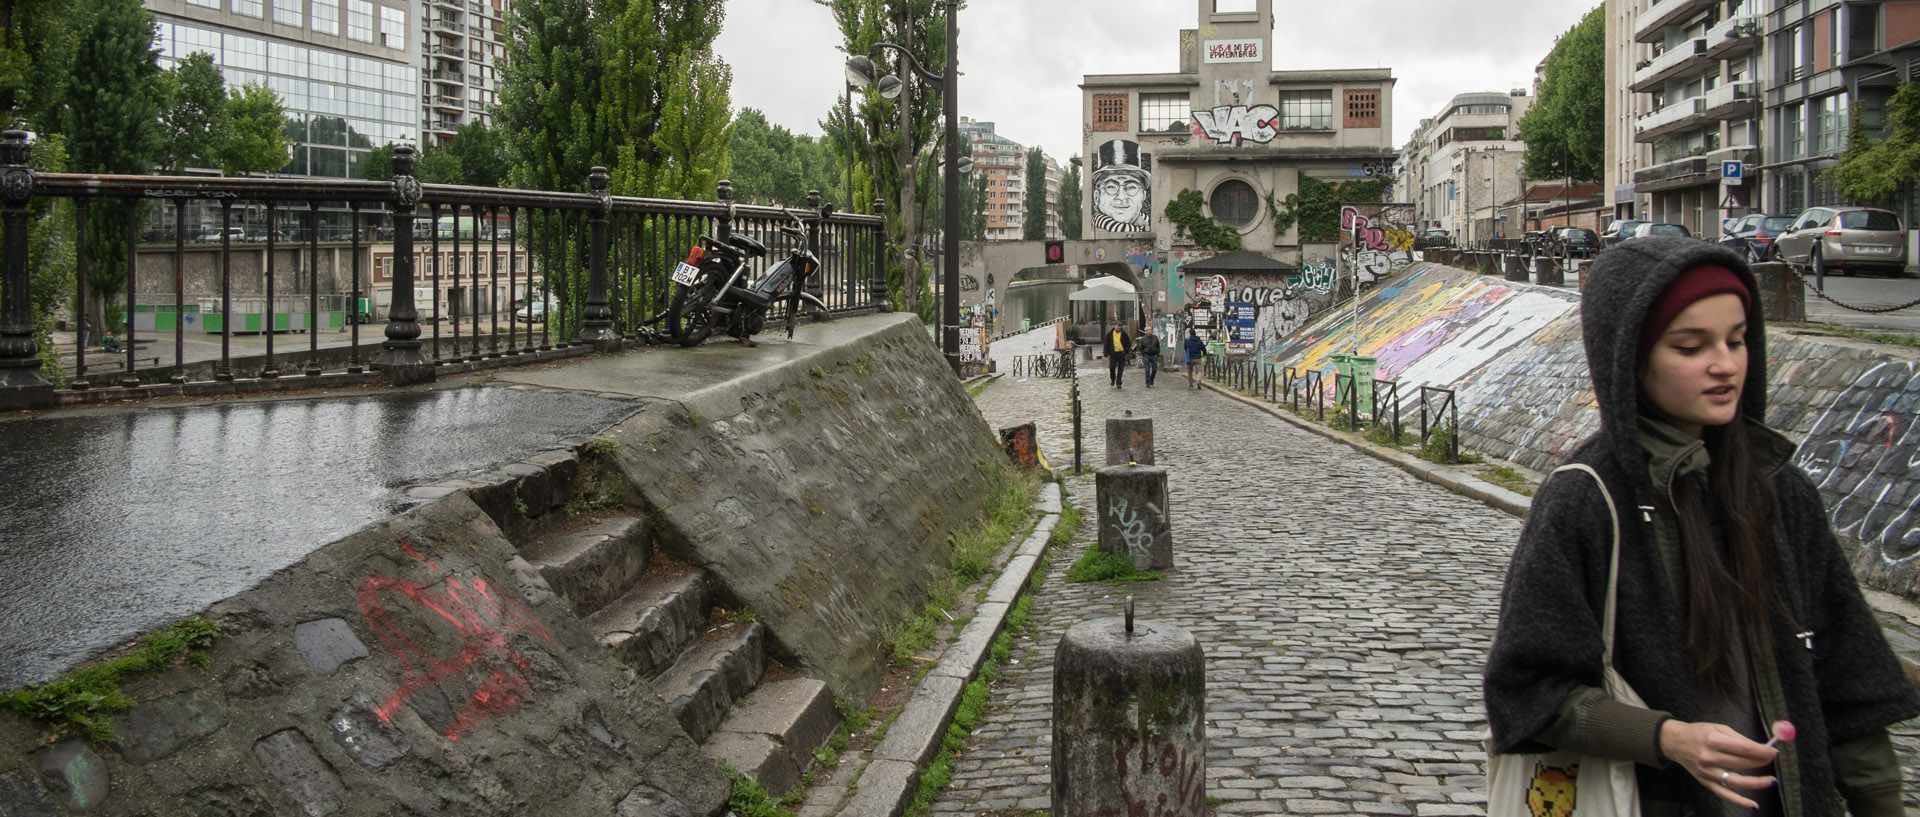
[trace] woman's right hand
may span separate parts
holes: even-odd
[[[1760,768],[1770,764],[1778,755],[1777,749],[1749,739],[1727,726],[1716,723],[1667,720],[1661,726],[1659,735],[1661,755],[1670,761],[1681,765],[1698,781],[1723,799],[1746,808],[1754,808],[1758,804],[1740,794],[1739,790],[1761,790],[1777,785],[1776,777],[1744,775],[1738,771]]]

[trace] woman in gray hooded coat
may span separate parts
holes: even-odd
[[[1920,696],[1897,664],[1832,533],[1822,501],[1808,477],[1790,462],[1796,446],[1763,424],[1767,392],[1764,326],[1754,278],[1742,258],[1694,238],[1647,237],[1623,243],[1596,260],[1582,294],[1583,340],[1602,425],[1569,456],[1597,471],[1620,509],[1612,519],[1598,485],[1584,473],[1561,473],[1541,486],[1511,561],[1483,687],[1495,753],[1559,750],[1635,762],[1642,808],[1647,817],[1688,814],[1901,815],[1901,779],[1887,726],[1920,714]],[[1646,703],[1645,709],[1614,701],[1602,690],[1602,619],[1615,525],[1621,536],[1614,666]],[[1794,724],[1794,740],[1765,745],[1775,721]]]

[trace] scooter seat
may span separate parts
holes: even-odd
[[[760,242],[747,236],[733,235],[727,239],[727,243],[740,250],[747,258],[758,258],[767,255],[767,248]]]

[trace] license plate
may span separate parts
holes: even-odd
[[[681,261],[676,267],[671,277],[674,282],[686,286],[691,286],[697,283],[701,274],[699,268]]]
[[[1879,246],[1856,246],[1854,249],[1858,252],[1865,254],[1871,254],[1880,255],[1889,254],[1893,251],[1893,247]]]

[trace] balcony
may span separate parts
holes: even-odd
[[[1704,102],[1704,113],[1710,118],[1721,121],[1753,117],[1759,114],[1760,104],[1758,83],[1749,81],[1725,84],[1708,92],[1701,98]]]
[[[1754,15],[1742,15],[1728,18],[1706,32],[1707,55],[1716,59],[1729,59],[1738,57],[1757,49],[1760,44],[1761,19]]]
[[[430,28],[436,31],[458,35],[464,34],[466,28],[462,21],[443,18],[437,18],[430,21]]]
[[[465,59],[467,52],[463,45],[456,43],[436,43],[428,46],[428,54],[436,56],[454,59]]]
[[[435,95],[430,98],[430,102],[433,107],[440,110],[456,113],[460,112],[464,109],[460,99],[454,97],[439,95]]]
[[[464,71],[453,69],[432,70],[428,74],[430,79],[443,82],[466,83]]]
[[[1718,183],[1720,167],[1718,163],[1709,163],[1705,156],[1691,156],[1677,161],[1638,170],[1634,175],[1634,186],[1637,192],[1644,193]]]
[[[434,119],[431,124],[431,130],[437,133],[454,134],[458,132],[462,125],[457,121],[445,119]]]
[[[480,3],[469,2],[468,7],[469,11],[475,15],[488,15],[490,10],[488,7]]]
[[[470,25],[467,27],[470,34],[477,37],[488,37],[489,33],[486,27],[478,25]]]
[[[1703,122],[1705,97],[1693,97],[1669,105],[1657,111],[1640,116],[1635,123],[1635,142],[1650,142],[1659,136],[1697,126]]]
[[[1681,74],[1692,68],[1707,66],[1706,49],[1707,40],[1698,38],[1680,44],[1645,63],[1637,68],[1631,88],[1636,93],[1646,93],[1658,89],[1665,81]]]
[[[1664,29],[1693,15],[1710,9],[1717,4],[1717,0],[1661,0],[1633,20],[1634,40],[1643,44],[1661,41]]]

